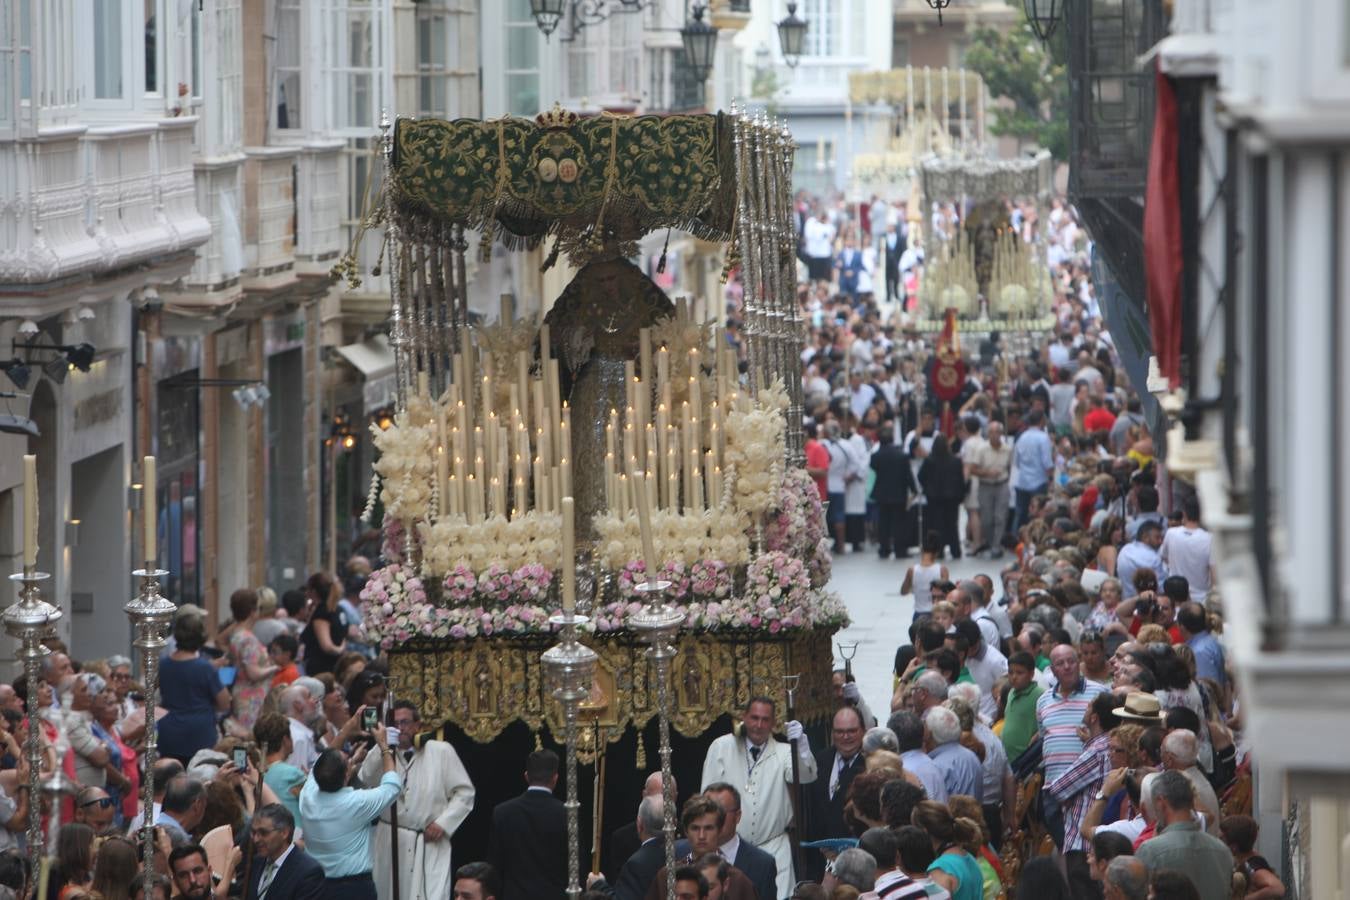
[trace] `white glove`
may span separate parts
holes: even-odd
[[[800,722],[793,719],[786,724],[786,732],[789,742],[797,740],[797,751],[799,756],[805,759],[812,757],[808,739]]]
[[[843,699],[850,704],[857,704],[861,699],[859,687],[856,682],[848,682],[843,685],[842,692]]]

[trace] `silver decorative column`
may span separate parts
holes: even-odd
[[[684,615],[665,602],[664,595],[671,586],[671,581],[645,581],[635,588],[645,596],[646,602],[642,610],[629,618],[628,625],[650,645],[646,653],[656,666],[660,753],[663,791],[664,832],[667,898],[675,896],[675,868],[676,800],[670,760],[671,752],[669,733],[670,704],[669,689],[670,661],[678,652],[673,642],[684,621]]]
[[[142,884],[149,886],[154,878],[153,802],[154,790],[154,768],[157,756],[157,726],[155,716],[158,694],[160,654],[167,644],[167,636],[176,608],[172,602],[160,594],[159,580],[169,572],[158,568],[154,561],[147,561],[144,568],[133,572],[134,576],[141,579],[141,591],[123,607],[134,628],[133,645],[140,651],[142,671],[145,682],[146,725],[141,803],[143,814],[142,838],[143,846],[143,861]]]
[[[11,575],[10,579],[19,585],[19,600],[4,610],[3,616],[5,631],[21,643],[20,654],[28,687],[27,706],[27,735],[24,748],[29,767],[28,785],[29,814],[26,838],[29,861],[34,878],[39,870],[45,844],[41,826],[41,776],[42,752],[39,730],[40,701],[37,686],[41,678],[40,663],[51,652],[41,643],[62,616],[61,611],[41,598],[40,583],[51,576],[26,565],[22,573]]]
[[[543,653],[541,658],[553,687],[553,693],[563,706],[565,729],[564,737],[566,752],[566,797],[569,873],[569,881],[566,893],[570,900],[578,900],[582,892],[579,869],[580,863],[577,786],[577,724],[579,704],[588,697],[592,686],[597,659],[596,652],[577,641],[577,628],[589,619],[584,616],[566,612],[551,618],[549,622],[562,627],[559,643]]]

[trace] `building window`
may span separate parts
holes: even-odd
[[[159,92],[160,60],[161,48],[159,38],[159,22],[157,11],[158,0],[143,0],[144,60],[144,89],[147,94]]]
[[[93,47],[92,59],[94,71],[93,85],[95,99],[121,99],[123,95],[123,31],[122,0],[94,0],[92,21]]]
[[[419,116],[444,118],[448,115],[448,86],[447,63],[450,28],[449,18],[444,12],[419,10],[417,21],[417,107]]]
[[[512,115],[532,116],[540,112],[540,85],[539,46],[540,36],[535,22],[530,12],[530,0],[508,0],[506,24],[506,56],[505,79],[507,112]]]
[[[893,40],[892,64],[892,68],[904,68],[910,65],[911,51],[910,39],[898,37]]]
[[[377,112],[380,106],[379,68],[381,64],[379,24],[377,10],[371,0],[336,0],[330,20],[331,36],[327,44],[335,54],[330,67],[332,94],[331,119],[336,130],[349,132],[356,131],[368,133],[377,126]]]
[[[839,43],[840,19],[839,0],[805,0],[803,16],[810,26],[805,34],[804,56],[836,56]]]
[[[242,25],[240,0],[214,0],[206,8],[207,14],[211,15],[208,50],[211,55],[210,67],[214,74],[215,95],[209,105],[215,132],[208,139],[213,149],[237,148],[242,145],[243,89],[243,65],[241,31]]]
[[[302,113],[303,105],[303,76],[302,71],[303,49],[301,0],[278,0],[277,17],[277,35],[275,49],[275,94],[273,106],[274,124],[278,130],[302,129],[304,125]]]

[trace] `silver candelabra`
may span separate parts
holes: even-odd
[[[673,642],[684,620],[684,616],[665,602],[664,595],[672,585],[670,581],[648,581],[635,586],[647,599],[643,609],[629,619],[630,627],[643,636],[643,640],[650,645],[646,652],[649,659],[654,660],[656,666],[660,753],[663,791],[663,808],[667,898],[675,896],[675,841],[676,827],[674,786],[670,760],[669,716],[670,712],[669,681],[670,661],[678,651]]]
[[[577,628],[588,621],[587,617],[566,611],[551,618],[550,622],[561,627],[560,642],[542,654],[542,660],[553,688],[553,694],[562,703],[565,723],[566,773],[566,801],[568,841],[569,881],[566,892],[569,900],[578,900],[582,892],[579,868],[580,863],[577,786],[577,724],[579,704],[588,697],[593,683],[597,654],[577,640]]]
[[[141,590],[124,607],[134,629],[133,645],[140,651],[143,676],[145,681],[146,725],[141,805],[143,813],[142,839],[143,865],[142,882],[148,895],[154,876],[153,804],[154,788],[154,768],[157,756],[157,728],[155,714],[158,690],[160,654],[167,644],[167,636],[176,608],[172,602],[160,594],[160,579],[169,572],[159,569],[151,559],[142,569],[133,571],[133,575],[141,580]]]
[[[30,866],[35,878],[40,865],[45,843],[41,825],[41,795],[43,786],[41,779],[42,749],[39,734],[40,693],[38,687],[41,676],[40,664],[49,651],[42,642],[62,615],[61,611],[41,598],[40,583],[50,577],[49,573],[37,572],[35,567],[25,566],[22,573],[11,575],[10,579],[20,585],[18,601],[5,609],[3,617],[6,632],[21,642],[20,652],[27,684],[27,731],[25,751],[29,767],[28,785],[29,814],[27,832],[27,845]]]

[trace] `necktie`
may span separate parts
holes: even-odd
[[[410,749],[403,752],[405,761],[411,762],[414,755],[415,751]]]
[[[260,879],[258,891],[258,898],[264,897],[272,882],[275,876],[277,867],[275,862],[269,862],[264,869]]]
[[[751,746],[750,751],[753,759],[756,763],[758,761],[761,755],[763,748],[759,746]]]

